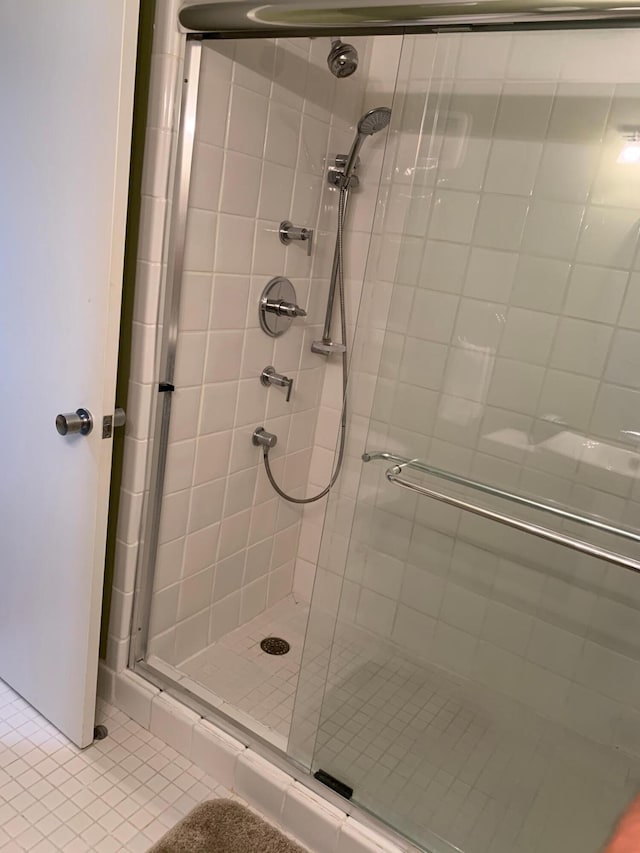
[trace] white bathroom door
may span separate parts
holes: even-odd
[[[0,376],[0,676],[78,746],[87,746],[93,738],[99,638],[112,442],[102,439],[102,417],[113,413],[118,343],[139,0],[0,0]],[[55,416],[83,407],[92,413],[95,426],[89,435],[58,435]]]

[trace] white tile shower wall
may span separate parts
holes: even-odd
[[[543,64],[530,61],[541,34],[418,37],[407,41],[402,62],[411,64],[406,92],[394,104],[399,133],[382,239],[386,249],[366,277],[369,293],[393,280],[388,319],[383,317],[384,341],[369,421],[361,424],[361,441],[353,451],[385,448],[504,487],[556,501],[638,527],[637,453],[639,340],[637,314],[640,172],[619,160],[625,127],[636,122],[639,105],[637,35],[630,31],[557,34],[545,43]],[[341,594],[341,618],[463,676],[478,680],[597,740],[637,753],[640,706],[640,594],[635,576],[471,517],[461,519],[456,511],[392,489],[374,462],[363,468],[356,504],[343,490],[329,514],[319,565],[329,603]],[[567,531],[637,556],[637,549],[567,524]],[[353,380],[367,385],[370,369],[356,341]],[[584,436],[597,440],[607,460],[585,456]],[[376,329],[364,307],[361,341]]]
[[[272,796],[269,784],[281,789],[282,775],[265,761],[257,760],[256,773],[261,782],[259,791],[250,791],[236,770],[241,754],[253,767],[256,763],[249,750],[212,724],[194,716],[189,710],[165,701],[157,689],[126,669],[136,575],[136,562],[141,539],[143,499],[148,485],[147,445],[151,434],[155,393],[158,319],[162,314],[161,282],[164,259],[164,211],[169,203],[171,151],[176,130],[175,93],[179,86],[184,39],[176,28],[178,0],[157,0],[149,115],[150,121],[145,162],[143,207],[141,221],[141,251],[137,284],[133,343],[134,353],[129,394],[124,486],[121,495],[115,574],[107,659],[100,667],[99,688],[101,694],[145,728],[165,732],[166,710],[172,715],[171,736],[178,736],[180,749],[189,745],[190,753],[200,766],[208,766],[218,782],[245,792],[255,808]],[[332,814],[316,796],[314,805],[315,821],[323,835],[317,849],[324,849],[324,831],[328,828],[337,831],[335,853],[415,853],[415,848],[402,843],[395,843],[373,826],[362,825],[356,817]],[[281,807],[287,806],[287,815],[271,815],[287,832],[289,815],[288,794],[298,797],[302,786],[289,778]],[[343,109],[344,121],[351,121],[351,109],[347,103]],[[141,467],[147,470],[143,480],[132,474]],[[313,845],[317,839],[305,835],[304,839]],[[267,214],[277,219],[279,209]],[[336,97],[335,104],[337,110],[341,98]]]
[[[306,492],[326,360],[309,352],[310,342],[320,335],[333,249],[336,192],[324,184],[327,155],[348,149],[361,108],[366,75],[338,82],[326,74],[325,43],[295,40],[204,43],[190,198],[172,416],[156,578],[152,604],[151,651],[168,662],[177,665],[291,593],[302,510],[278,498],[266,480],[259,452],[251,443],[251,432],[260,425],[278,435],[278,444],[272,454],[274,473],[285,489],[300,497]],[[283,273],[291,277],[307,316],[274,342],[259,329],[257,304],[268,279]],[[314,252],[308,258],[305,245],[282,246],[277,229],[284,218],[314,229]],[[279,388],[264,388],[258,381],[262,369],[271,363],[295,381],[290,405]],[[367,232],[354,230],[352,243],[359,252],[348,273],[354,280],[363,277]],[[354,221],[361,222],[368,195],[354,204]],[[357,41],[366,70],[369,46],[366,39]]]
[[[154,38],[152,79],[143,183],[143,197],[133,339],[133,356],[129,393],[126,449],[118,531],[113,602],[109,633],[106,667],[102,667],[101,683],[110,697],[113,692],[113,674],[126,668],[139,547],[141,543],[143,505],[150,477],[149,442],[153,425],[163,297],[162,277],[166,270],[165,213],[169,207],[172,182],[172,162],[177,122],[177,101],[184,42],[175,25],[178,0],[159,0]],[[324,70],[324,46],[318,43],[312,58],[314,73],[305,79],[313,102],[305,103],[301,122],[311,124],[322,117],[321,105],[331,105],[332,111],[326,139],[330,151],[346,150],[352,139],[353,127],[363,108],[360,80],[340,81],[339,88]],[[263,544],[248,556],[247,565],[258,574],[271,549],[268,538],[277,517],[277,505],[263,482],[258,496],[264,510],[250,522],[250,534]],[[275,224],[281,214],[279,193],[291,194],[293,177],[290,167],[271,162],[264,175],[260,214]],[[318,162],[305,168],[299,177],[301,191],[293,197],[290,215],[297,221],[305,221],[317,211],[323,180]],[[156,569],[161,583],[181,563],[183,546],[182,536],[177,536],[164,551]],[[220,412],[203,402],[202,418],[214,429],[228,417],[229,402],[224,400],[224,383],[220,383]],[[366,203],[373,204],[371,189],[378,183],[375,175],[352,205],[352,221],[359,231],[358,216],[366,216]],[[335,217],[327,204],[328,234],[318,234],[325,253],[316,261],[326,269],[330,261]],[[306,260],[295,245],[285,255],[285,271],[293,276],[297,268],[309,271]],[[193,319],[197,300],[206,301],[194,275],[191,288],[187,282],[187,315]],[[221,512],[222,503],[219,482],[201,487],[202,505],[208,500]],[[308,297],[320,317],[327,281],[319,279]],[[309,164],[311,151],[319,158],[318,138],[307,136],[298,154]],[[323,364],[323,358],[309,355],[308,347],[318,330],[310,329],[305,333],[304,366]],[[228,310],[219,320],[223,333],[240,322]],[[366,68],[369,42],[357,39],[362,68]],[[238,620],[237,611],[219,612],[231,630]],[[167,598],[165,616],[178,606],[175,589]],[[215,125],[221,110],[211,110],[209,125]],[[253,86],[260,89],[255,75],[244,69]],[[216,293],[222,296],[226,283],[220,280]],[[198,527],[197,508],[192,507],[192,521]],[[255,326],[245,332],[256,339]],[[257,355],[255,368],[264,366]],[[214,127],[205,132],[220,133]],[[274,192],[267,187],[271,179]],[[252,92],[248,83],[242,88]]]
[[[360,301],[350,363],[347,442],[343,470],[329,498],[306,508],[296,570],[296,592],[304,598],[313,593],[288,745],[289,752],[302,763],[311,762],[333,647],[335,624],[343,592],[348,596],[348,582],[343,583],[362,463],[361,454],[366,446],[371,414],[371,392],[374,388],[385,332],[398,255],[399,235],[383,241],[386,213],[391,204],[389,189],[395,163],[394,152],[398,143],[397,99],[394,95],[398,76],[398,91],[402,91],[408,71],[406,60],[401,61],[402,39],[397,37],[374,39],[364,107],[395,105],[388,138],[382,135],[367,141],[362,157],[366,165],[373,164],[366,156],[378,157],[380,173],[375,182],[363,182],[362,191],[373,195],[368,226],[373,234],[367,259],[364,285],[355,291]],[[332,463],[335,442],[319,436],[324,424],[333,423],[332,437],[336,435],[339,418],[339,377],[337,365],[332,365],[333,373],[327,371],[322,406],[319,419],[317,443],[321,446],[325,468],[321,475],[327,476],[327,457]],[[317,482],[312,485],[317,490],[323,483]],[[354,282],[349,282],[350,292],[354,291]]]
[[[361,306],[364,313],[371,310],[372,294],[367,291],[363,303],[363,287],[366,269],[372,265],[370,253],[376,251],[376,235],[372,238],[377,211],[385,206],[385,191],[381,184],[383,160],[388,136],[384,131],[367,139],[361,153],[360,186],[352,193],[345,231],[345,292],[347,317],[348,351],[352,370],[347,409],[350,414],[345,459],[337,487],[340,493],[355,497],[358,480],[361,438],[359,428],[362,415],[368,416],[370,411],[370,395],[373,389],[371,378],[379,361],[384,335],[385,306],[378,304],[378,324],[370,324],[360,315],[360,324],[366,323],[367,332],[356,336],[355,332]],[[318,494],[329,482],[335,461],[335,454],[339,435],[342,401],[342,375],[340,360],[336,356],[329,361],[325,372],[306,495]],[[402,40],[398,35],[371,39],[366,89],[358,115],[379,106],[392,107]],[[326,498],[305,508],[297,557],[294,590],[300,600],[310,601],[315,578],[327,502]],[[362,348],[357,357],[353,357],[354,344]],[[368,365],[368,371],[360,371],[360,362]],[[333,336],[338,334],[337,312]],[[351,142],[346,138],[345,151]]]

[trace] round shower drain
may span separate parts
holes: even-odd
[[[290,651],[290,644],[284,639],[276,637],[267,637],[261,641],[260,646],[263,651],[271,655],[284,655]]]

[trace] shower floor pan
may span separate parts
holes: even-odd
[[[535,713],[517,701],[441,669],[382,649],[372,652],[371,638],[361,643],[360,661],[353,661],[357,642],[352,631],[349,646],[335,653],[315,749],[314,764],[354,788],[354,800],[434,851],[433,833],[466,853],[599,853],[621,811],[637,793],[640,780],[640,759],[593,741]]]
[[[354,788],[354,801],[437,853],[433,833],[466,853],[598,853],[620,812],[640,788],[640,758],[602,745],[532,711],[517,701],[421,660],[407,658],[362,630],[339,626],[335,635],[330,676],[325,694],[321,649],[315,658],[308,649],[307,660],[314,688],[306,691],[310,707],[299,707],[300,732],[309,732],[306,743],[298,733],[297,751],[314,755],[313,770],[321,768]],[[281,749],[286,750],[309,608],[289,597],[173,670],[178,681]],[[260,649],[260,641],[269,636],[284,638],[292,647],[286,655],[268,655]],[[322,715],[317,729],[317,709],[322,702]]]
[[[287,744],[309,609],[308,605],[297,602],[290,596],[233,631],[177,667],[180,672],[217,697],[213,704],[219,705],[221,700],[230,707],[224,710],[237,718],[240,711],[241,721],[283,750]],[[290,651],[285,654],[271,655],[262,650],[259,643],[267,637],[280,637],[290,643]]]

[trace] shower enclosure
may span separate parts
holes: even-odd
[[[640,781],[640,451],[640,55],[637,29],[609,27],[534,31],[458,32],[349,36],[358,64],[351,76],[332,76],[326,57],[346,48],[325,37],[188,40],[164,292],[159,388],[151,490],[135,615],[132,666],[217,719],[251,733],[426,850],[477,853],[597,852]],[[342,347],[329,348],[324,314],[343,276]],[[355,129],[379,108],[391,109],[390,125],[353,151]],[[350,153],[361,156],[346,212],[334,170],[346,167]],[[278,290],[269,312],[286,320],[276,337],[266,334],[260,308],[286,277],[294,291]],[[281,489],[299,501],[319,494],[340,470],[327,499],[301,505],[279,497],[263,467],[263,452]],[[278,438],[263,447],[251,440],[257,427]],[[341,255],[335,250],[338,219],[344,223]],[[345,395],[340,361],[349,367]]]

